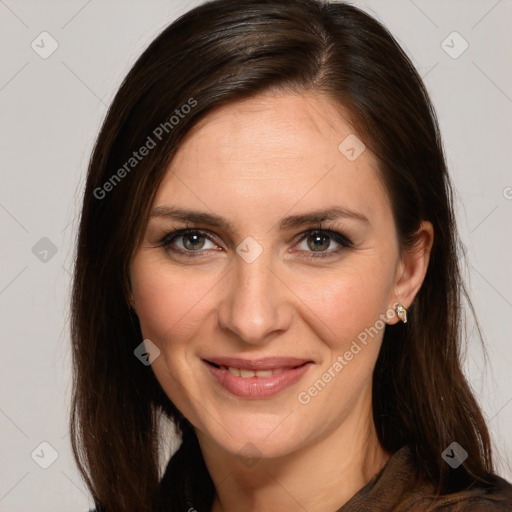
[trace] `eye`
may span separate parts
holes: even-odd
[[[196,229],[191,229],[187,228],[168,233],[160,242],[160,246],[162,246],[166,252],[176,255],[182,255],[186,257],[198,257],[203,255],[203,250],[207,252],[212,250],[219,251],[219,245],[214,242],[214,237],[208,232]],[[346,248],[352,247],[351,241],[339,232],[324,229],[308,231],[299,235],[298,246],[298,252],[303,253],[301,256],[309,259],[331,257],[336,255]]]
[[[346,248],[352,247],[352,243],[344,236],[340,233],[330,230],[314,230],[302,234],[299,242],[299,249],[306,253],[304,257],[309,258],[328,257],[339,253]]]
[[[192,229],[181,229],[168,234],[162,239],[161,246],[165,248],[165,250],[174,253],[180,253],[189,256],[194,256],[190,253],[199,253],[203,250],[217,250],[218,246],[213,242],[210,235],[203,231]]]

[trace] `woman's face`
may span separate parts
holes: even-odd
[[[344,429],[355,429],[371,419],[371,391],[372,373],[380,347],[386,315],[396,321],[391,309],[399,297],[399,280],[403,272],[391,208],[377,173],[376,158],[355,138],[354,131],[331,101],[319,95],[284,93],[263,95],[220,108],[203,119],[183,142],[156,194],[145,236],[131,263],[132,290],[143,336],[159,348],[160,353],[151,366],[166,394],[203,437],[229,453],[238,454],[249,448],[267,457],[286,455]],[[177,210],[195,212],[184,220]],[[173,231],[191,229],[173,238]]]

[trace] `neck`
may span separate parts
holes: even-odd
[[[286,510],[292,512],[331,512],[341,507],[383,467],[390,456],[381,446],[377,437],[370,408],[363,408],[371,413],[349,416],[328,434],[289,454],[273,458],[262,458],[250,464],[241,464],[238,457],[223,450],[210,439],[197,430],[198,438],[205,462],[215,487],[215,495],[212,512],[261,512],[271,510]]]

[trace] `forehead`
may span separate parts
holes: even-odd
[[[177,154],[173,167],[179,167],[181,158],[195,152],[201,157],[207,149],[213,161],[225,164],[231,162],[245,163],[238,171],[238,176],[253,177],[255,168],[261,177],[262,164],[272,170],[286,171],[288,160],[293,166],[297,159],[313,159],[321,163],[338,155],[338,144],[354,131],[342,113],[341,107],[335,107],[333,103],[323,96],[309,94],[281,93],[265,93],[255,97],[220,107],[207,115],[193,127]],[[210,166],[205,171],[211,173],[221,169]],[[338,112],[333,112],[333,107],[338,108]]]
[[[156,194],[154,205],[180,202],[181,206],[193,204],[215,210],[221,208],[227,212],[231,206],[262,214],[261,208],[282,214],[283,210],[296,208],[302,210],[327,204],[340,204],[347,208],[364,209],[371,215],[373,209],[387,207],[386,193],[380,181],[376,160],[369,150],[364,150],[354,161],[340,150],[340,145],[348,138],[357,142],[356,135],[341,107],[324,96],[309,94],[283,93],[268,93],[223,106],[208,114],[192,128],[178,150]]]

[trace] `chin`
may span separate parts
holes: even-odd
[[[213,442],[219,449],[236,457],[254,459],[264,458],[271,459],[282,457],[294,452],[302,446],[307,433],[298,431],[298,426],[289,421],[293,414],[289,416],[249,415],[245,414],[243,418],[237,418],[232,421],[225,420],[222,426],[216,423],[205,429],[201,428],[197,433],[199,438],[209,443]]]

